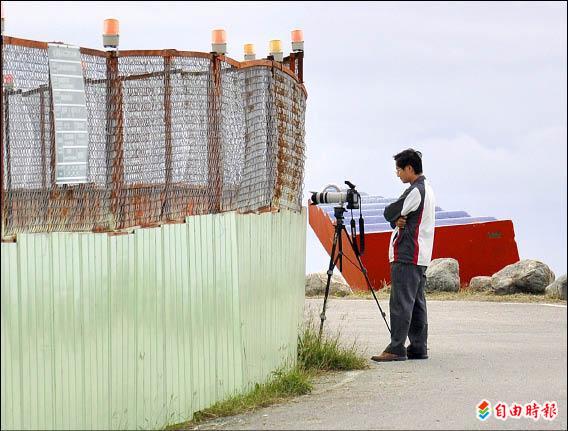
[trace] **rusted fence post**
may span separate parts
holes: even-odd
[[[4,238],[4,217],[5,213],[4,206],[5,199],[4,192],[4,145],[5,145],[4,138],[4,133],[2,133],[0,137],[0,240]],[[3,64],[4,44],[4,39],[1,35],[2,53],[0,60],[0,75],[2,75],[2,79],[4,79],[4,68]],[[5,119],[4,114],[4,103],[2,103],[1,114],[2,128],[6,127]],[[4,97],[4,87],[2,96]],[[1,82],[4,84],[4,81]]]
[[[297,74],[299,81],[302,84],[304,82],[303,77],[303,66],[304,52],[302,51],[298,51],[300,52],[295,53],[295,57],[297,58],[298,66]]]
[[[1,163],[2,170],[0,174],[1,180],[1,198],[0,196],[2,211],[2,217],[1,221],[2,227],[2,239],[7,229],[10,221],[10,205],[6,203],[6,193],[4,193],[4,189],[11,192],[11,174],[10,151],[10,139],[9,116],[9,104],[10,90],[4,88],[3,90],[2,119],[5,132],[2,134]],[[6,173],[6,184],[4,184],[4,173]],[[6,172],[4,172],[4,163],[6,163]]]
[[[110,183],[111,189],[111,202],[110,209],[114,219],[114,226],[110,227],[117,229],[124,227],[123,206],[124,192],[124,171],[123,136],[122,93],[122,85],[119,74],[118,65],[118,53],[112,50],[107,58],[107,144],[106,148],[107,166],[107,187]]]
[[[50,77],[48,86],[49,88],[49,101],[50,105],[49,114],[50,138],[50,172],[51,176],[50,180],[51,190],[51,194],[55,193],[56,187],[56,142],[55,125],[54,108],[54,104],[53,89],[51,83],[51,79]]]
[[[289,56],[289,67],[292,72],[292,73],[296,74],[296,54],[295,52],[291,52]]]
[[[45,92],[48,91],[48,88],[44,88],[39,92],[40,100],[40,126],[41,166],[41,178],[42,190],[45,191],[47,186],[46,153],[45,113]]]
[[[212,198],[209,208],[209,213],[219,213],[221,210],[222,188],[222,172],[223,162],[221,159],[220,112],[221,108],[221,61],[217,55],[213,55],[211,62],[211,70],[208,88],[208,185],[211,189]]]
[[[171,192],[172,176],[172,127],[171,104],[171,63],[172,59],[171,55],[168,51],[164,57],[164,105],[165,149],[165,184],[161,212],[160,221],[164,221],[171,218],[172,201],[170,202],[173,196]]]

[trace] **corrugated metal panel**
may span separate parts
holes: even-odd
[[[280,365],[296,360],[297,329],[301,319],[304,290],[306,214],[283,211],[275,214],[251,215],[224,214],[189,217],[185,223],[138,230],[134,234],[114,236],[85,233],[20,234],[17,244],[1,243],[1,285],[1,429],[112,429],[155,428],[189,419],[192,413],[266,378]]]

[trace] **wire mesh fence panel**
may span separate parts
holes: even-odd
[[[305,152],[305,90],[294,74],[273,62],[244,63],[203,53],[178,52],[172,50],[109,52],[80,48],[80,56],[85,92],[62,93],[52,86],[47,43],[4,37],[2,54],[3,93],[2,102],[2,238],[9,238],[21,232],[78,231],[108,231],[184,220],[185,216],[236,210],[244,212],[283,208],[299,210],[301,206]],[[61,150],[56,138],[60,106],[85,107],[88,144],[87,181],[83,183],[61,183],[56,174]]]
[[[277,142],[276,170],[277,176],[273,197],[273,205],[280,207],[278,208],[296,209],[301,206],[301,202],[305,157],[305,147],[304,143],[305,131],[304,115],[305,111],[305,100],[302,96],[301,90],[294,85],[286,74],[276,69],[274,75],[273,84],[275,118],[273,127]]]

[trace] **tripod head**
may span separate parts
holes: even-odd
[[[337,222],[343,224],[344,217],[344,213],[347,211],[343,206],[338,206],[334,207],[334,217],[336,218]]]

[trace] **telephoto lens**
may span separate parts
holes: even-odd
[[[347,202],[348,192],[313,192],[312,195],[311,200],[313,204],[336,204],[334,203],[342,204]]]

